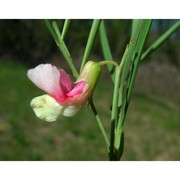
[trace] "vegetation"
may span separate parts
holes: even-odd
[[[154,29],[149,33],[152,22],[151,20],[132,20],[132,28],[129,20],[125,21],[121,20],[106,21],[107,30],[104,25],[105,21],[97,20],[86,20],[80,23],[80,20],[71,21],[50,21],[46,20],[44,25],[41,21],[29,21],[23,20],[5,21],[1,20],[0,29],[3,33],[0,37],[1,54],[0,61],[1,100],[0,109],[0,143],[1,147],[0,154],[0,160],[107,160],[107,150],[110,160],[119,160],[122,154],[124,145],[125,151],[122,158],[124,160],[172,160],[179,159],[180,155],[178,151],[180,145],[178,139],[178,123],[180,101],[179,100],[179,68],[174,65],[179,65],[178,39],[179,35],[178,31],[174,33],[180,26],[180,21],[175,20],[175,23],[164,33],[163,29],[167,27],[163,23],[153,24]],[[108,69],[103,69],[103,74],[93,97],[95,103],[90,99],[88,104],[81,113],[72,118],[61,117],[59,121],[51,123],[44,122],[37,119],[29,106],[31,99],[36,96],[43,94],[43,92],[37,89],[27,78],[26,73],[30,66],[34,66],[40,63],[46,62],[54,64],[64,69],[77,79],[84,65],[90,59],[97,61],[106,60],[115,60],[113,64],[117,67],[108,64]],[[155,79],[157,87],[157,92],[162,92],[158,84],[165,82],[166,93],[156,94],[156,86],[151,89]],[[163,97],[163,94],[168,94],[168,87],[176,87],[175,93],[169,93],[171,98]],[[161,45],[160,51],[150,56],[149,55]],[[45,24],[48,28],[55,42],[50,39]],[[166,79],[167,72],[172,72],[173,77]],[[159,63],[153,64],[154,58],[159,59]],[[149,56],[149,61],[142,61]],[[142,69],[138,67],[141,60]],[[150,74],[145,71],[146,69],[151,70]],[[159,76],[156,72],[160,72],[164,74]],[[173,21],[166,21],[168,25]],[[135,91],[132,90],[135,82],[135,86]],[[103,136],[104,137],[106,148],[104,146]],[[59,55],[58,49],[63,53]],[[6,33],[3,28],[8,29]],[[166,46],[162,45],[166,41]],[[6,28],[12,25],[12,28]],[[69,25],[73,27],[68,29]],[[169,38],[172,33],[175,34]],[[99,127],[102,133],[99,133]],[[78,33],[75,31],[79,28]],[[39,28],[38,31],[34,27]]]
[[[83,109],[83,111],[73,118],[66,118],[62,117],[60,120],[53,123],[48,123],[37,119],[29,105],[29,103],[33,96],[41,95],[42,91],[38,90],[26,77],[27,67],[17,63],[10,62],[5,59],[1,59],[0,68],[0,72],[1,92],[0,97],[1,101],[0,106],[0,160],[107,160],[106,151],[103,140],[93,116],[88,106]],[[179,150],[180,146],[179,137],[179,123],[180,111],[179,113],[180,103],[165,99],[168,102],[172,102],[171,106],[163,102],[157,101],[156,94],[154,94],[155,98],[152,98],[150,94],[139,94],[135,88],[125,126],[125,149],[121,160],[180,160],[180,155]],[[102,77],[104,80],[100,81],[95,92],[95,96],[98,100],[96,105],[98,110],[103,117],[105,127],[107,131],[110,124],[108,117],[109,107],[104,102],[111,103],[112,94],[108,94],[112,91],[112,82],[107,76],[107,70],[104,68]],[[136,82],[135,87],[139,84]]]
[[[44,22],[41,20],[0,20],[0,52],[1,56],[11,58],[15,61],[19,61],[25,64],[25,65],[29,64],[33,66],[43,62],[50,61],[54,55],[58,54],[58,57],[62,57],[57,48],[46,27]],[[112,53],[116,59],[122,56],[127,43],[128,43],[130,34],[131,26],[131,20],[106,20],[106,27],[110,45]],[[67,33],[66,43],[72,55],[76,57],[78,62],[82,55],[83,48],[85,47],[87,38],[88,38],[89,29],[91,26],[92,20],[72,20]],[[169,60],[177,65],[180,65],[179,58],[180,60],[180,52],[178,51],[179,43],[178,39],[180,36],[180,32],[178,31],[169,39],[168,39],[164,45],[160,47],[159,56],[162,52]],[[173,24],[178,20],[163,19],[165,20],[154,20],[152,24],[152,28],[147,41],[146,45],[147,47],[160,35],[165,31]],[[93,49],[93,55],[98,56],[102,55],[101,46],[98,39],[94,42]],[[59,19],[58,24],[61,28],[64,21]]]

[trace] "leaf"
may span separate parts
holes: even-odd
[[[112,54],[110,48],[106,32],[104,22],[104,20],[102,20],[101,24],[99,29],[100,35],[101,44],[105,60],[113,60]],[[108,65],[108,69],[111,75],[111,77],[114,83],[114,71],[115,73],[114,68],[114,66],[112,65]]]
[[[90,52],[92,48],[92,46],[94,42],[99,26],[101,22],[101,20],[95,19],[97,20],[93,20],[92,26],[90,32],[86,46],[82,61],[81,68],[81,72],[83,68],[89,57]]]

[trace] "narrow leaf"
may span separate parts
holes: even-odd
[[[82,69],[87,61],[89,57],[90,52],[92,48],[93,42],[94,44],[95,37],[97,33],[99,26],[101,22],[102,21],[97,19],[93,21],[92,25],[88,39],[87,43],[83,57],[81,67],[81,72],[82,70]]]
[[[100,33],[100,37],[102,49],[105,60],[113,60],[112,54],[110,48],[106,32],[104,22],[104,20],[102,20],[99,30],[101,31],[99,31]],[[108,65],[108,69],[111,75],[112,80],[114,81],[114,71],[115,73],[114,69],[114,66],[112,65]]]
[[[168,39],[176,30],[178,30],[179,27],[180,29],[180,21],[178,21],[164,33],[149,47],[146,51],[142,54],[141,61],[143,60],[149,55],[153,52]]]

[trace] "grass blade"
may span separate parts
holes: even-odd
[[[180,21],[177,22],[163,34],[149,47],[146,51],[142,54],[141,61],[143,60],[149,55],[153,52],[167,40],[176,30],[178,30],[179,27],[180,29]]]
[[[99,30],[100,34],[100,37],[102,49],[104,56],[105,60],[113,60],[112,54],[110,48],[106,32],[104,22],[104,20],[102,20]],[[110,73],[112,79],[114,82],[114,66],[109,64],[108,65],[108,69]]]
[[[101,22],[102,21],[97,19],[93,21],[92,25],[88,39],[87,43],[83,57],[81,66],[81,70],[79,71],[82,71],[82,69],[87,61],[91,50],[92,48],[93,42],[94,44],[95,37],[97,33],[99,26]]]

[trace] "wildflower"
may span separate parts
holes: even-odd
[[[28,70],[27,76],[35,85],[47,93],[47,94],[33,98],[31,102],[31,106],[35,113],[38,118],[43,119],[50,122],[57,120],[59,115],[68,116],[74,116],[84,105],[92,94],[95,87],[100,74],[101,73],[102,65],[92,61],[88,61],[84,67],[79,77],[75,83],[76,84],[73,88],[73,83],[69,75],[62,69],[60,69],[50,64],[43,64],[39,65],[33,69]]]

